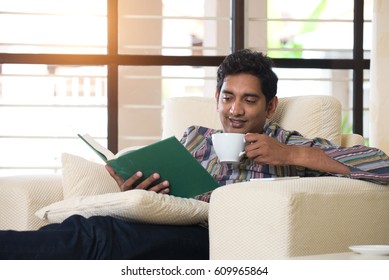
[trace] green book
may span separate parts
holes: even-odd
[[[146,146],[130,150],[126,149],[121,151],[115,155],[96,141],[88,134],[84,135],[77,134],[80,138],[98,154],[100,158],[110,166],[125,180],[130,177],[138,171],[142,172],[143,176],[138,183],[155,173],[159,173],[161,177],[155,184],[162,182],[164,180],[168,180],[170,184],[170,194],[179,197],[190,198],[203,193],[211,191],[220,186],[217,182],[187,150],[174,136]]]

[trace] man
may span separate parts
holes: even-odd
[[[251,143],[245,146],[246,155],[237,167],[231,164],[222,164],[217,161],[217,157],[212,145],[211,135],[220,131],[209,128],[191,126],[185,133],[181,142],[192,154],[217,180],[222,185],[245,181],[254,178],[285,176],[299,176],[303,177],[328,175],[341,176],[372,181],[378,183],[387,184],[389,180],[389,159],[383,152],[375,148],[360,146],[351,148],[335,146],[325,139],[306,139],[297,132],[293,131],[286,131],[274,123],[269,122],[268,118],[272,116],[277,108],[278,100],[276,95],[278,78],[272,70],[272,61],[261,53],[244,50],[228,55],[218,69],[217,78],[217,87],[215,95],[217,106],[224,132],[244,133],[246,142]],[[140,171],[125,182],[110,168],[106,167],[123,191],[132,189],[132,184],[141,177]],[[150,190],[163,193],[169,193],[169,181],[164,181]],[[148,188],[160,175],[156,174],[145,180],[137,188]],[[210,201],[211,193],[196,197],[201,200]]]
[[[317,176],[328,174],[368,180],[385,184],[389,182],[389,159],[381,150],[362,146],[350,148],[337,147],[323,139],[307,140],[296,132],[285,131],[276,124],[267,121],[277,108],[277,77],[272,70],[272,61],[260,53],[243,50],[227,56],[219,68],[216,93],[217,107],[224,132],[235,132],[244,133],[247,144],[246,155],[238,166],[218,162],[211,140],[211,135],[219,131],[209,128],[194,126],[187,129],[181,142],[192,154],[217,180],[222,185],[243,181],[258,177],[293,176]],[[87,219],[77,216],[72,216],[60,224],[54,224],[32,232],[0,232],[0,258],[21,259],[82,259],[86,258],[129,259],[208,259],[208,232],[206,228],[198,226],[173,226],[133,224],[109,217],[98,216]],[[160,174],[154,174],[148,178],[142,179],[142,172],[138,171],[131,177],[125,181],[107,166],[107,170],[116,181],[122,191],[129,191],[135,188],[169,194],[169,184],[168,179],[154,186],[153,183],[160,178]],[[196,197],[209,202],[212,196],[210,192]],[[134,182],[140,180],[142,182],[133,188]]]

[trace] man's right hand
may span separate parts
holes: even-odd
[[[156,185],[151,187],[154,182],[160,178],[160,175],[157,173],[152,174],[152,175],[144,180],[135,187],[134,186],[135,182],[137,182],[143,175],[141,171],[137,172],[128,179],[127,180],[123,180],[120,175],[119,175],[107,164],[105,167],[109,173],[117,183],[121,191],[126,191],[136,189],[143,189],[157,192],[158,193],[162,193],[166,194],[170,192],[169,186],[169,182],[166,180]]]

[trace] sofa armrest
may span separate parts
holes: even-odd
[[[328,177],[305,178],[275,181],[258,181],[234,184],[216,189],[213,193],[211,199],[209,213],[210,245],[210,259],[282,259],[297,256],[332,253],[349,251],[348,246],[360,244],[389,244],[389,187],[361,181],[344,178]]]
[[[46,223],[35,216],[35,212],[41,208],[52,203],[63,199],[62,182],[61,175],[54,174],[52,175],[25,175],[4,177],[0,177],[0,230],[34,230],[46,224]]]
[[[364,137],[358,134],[342,134],[341,137],[341,146],[348,147],[354,146],[357,145],[365,145],[365,141]]]

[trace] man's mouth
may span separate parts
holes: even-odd
[[[237,118],[233,118],[229,117],[228,119],[229,119],[231,127],[236,128],[242,128],[244,125],[246,121],[247,120]]]

